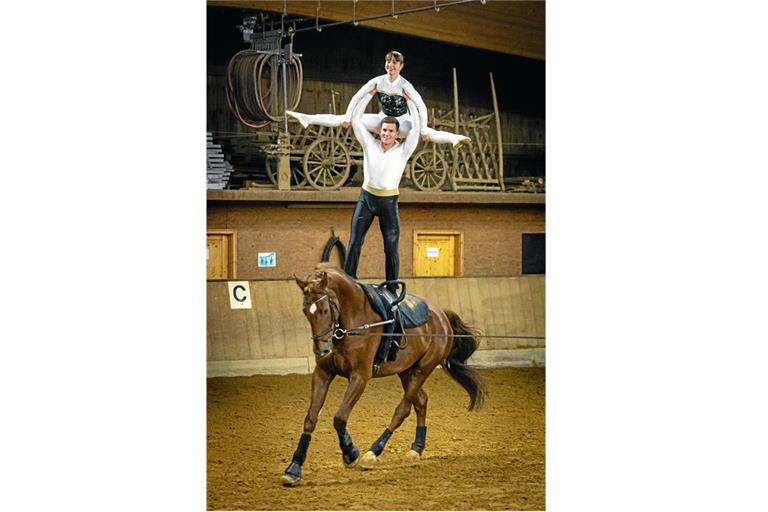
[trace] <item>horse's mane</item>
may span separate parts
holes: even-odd
[[[320,262],[315,267],[315,271],[316,275],[323,271],[328,275],[329,281],[329,285],[333,286],[334,283],[356,284],[354,279],[343,270],[334,264],[329,262]]]

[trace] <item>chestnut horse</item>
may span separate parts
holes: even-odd
[[[364,469],[371,469],[391,436],[414,408],[417,416],[416,437],[406,458],[420,461],[426,438],[427,395],[421,386],[439,364],[466,390],[470,399],[468,409],[473,410],[481,405],[485,395],[483,383],[466,362],[477,347],[476,332],[462,321],[456,313],[438,308],[427,302],[429,311],[427,323],[417,327],[406,329],[405,345],[398,351],[395,361],[385,361],[376,377],[399,376],[404,392],[403,398],[395,410],[389,425],[362,457],[347,431],[347,419],[372,376],[372,365],[381,337],[383,326],[360,329],[365,325],[381,321],[381,317],[372,308],[361,286],[343,271],[328,263],[320,263],[305,281],[294,277],[303,294],[303,311],[310,324],[316,363],[312,378],[311,400],[304,422],[304,429],[290,463],[283,475],[284,485],[296,485],[301,478],[301,469],[321,409],[331,382],[338,374],[348,379],[348,385],[339,408],[334,417],[333,424],[338,436],[344,464],[349,468],[358,464]],[[363,331],[354,336],[350,331],[357,329]]]

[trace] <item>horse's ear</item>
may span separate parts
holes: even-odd
[[[297,284],[302,291],[305,289],[308,284],[308,282],[300,279],[294,274],[293,276]]]
[[[324,270],[321,274],[320,282],[319,283],[319,287],[324,291],[327,287],[328,281],[328,277],[326,272]]]

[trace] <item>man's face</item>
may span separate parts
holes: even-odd
[[[393,123],[382,123],[379,133],[381,142],[386,146],[390,145],[395,141],[397,134],[397,126]]]
[[[392,77],[397,77],[400,73],[404,65],[404,63],[397,61],[393,59],[385,60],[385,69],[388,75]]]

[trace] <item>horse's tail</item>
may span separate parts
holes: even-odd
[[[477,410],[482,404],[486,394],[484,383],[476,372],[466,364],[467,359],[473,354],[478,347],[478,342],[474,336],[478,334],[477,330],[465,324],[457,314],[450,310],[444,310],[452,328],[454,335],[462,335],[453,339],[453,346],[443,366],[450,376],[462,386],[469,395],[470,399],[468,410]]]

